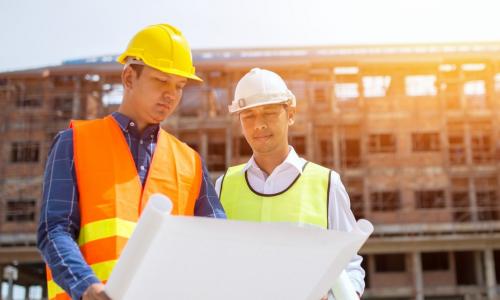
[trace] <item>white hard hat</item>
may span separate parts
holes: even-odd
[[[254,68],[240,79],[236,87],[234,100],[232,102],[228,107],[230,113],[235,113],[245,109],[263,105],[285,103],[289,102],[292,107],[296,107],[296,99],[294,95],[287,87],[283,79],[276,73],[266,70],[258,68]]]

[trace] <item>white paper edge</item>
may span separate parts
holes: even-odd
[[[169,216],[172,210],[172,202],[168,197],[162,194],[153,194],[149,199],[145,208],[130,239],[130,240],[137,236],[141,236],[141,243],[128,243],[122,253],[118,262],[111,273],[110,279],[107,283],[104,290],[108,296],[115,300],[122,299],[126,293],[127,289],[134,278],[133,275],[140,266],[150,246],[160,231],[160,227],[162,226],[166,216]]]

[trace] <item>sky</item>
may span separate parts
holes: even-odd
[[[151,24],[168,22],[176,26],[184,32],[193,49],[250,48],[275,47],[389,44],[500,41],[500,1],[496,0],[246,0],[184,0],[180,1],[152,0],[87,0],[83,1],[67,0],[0,0],[0,71],[14,70],[60,64],[64,60],[106,55],[117,54],[124,50],[131,37],[141,28]]]

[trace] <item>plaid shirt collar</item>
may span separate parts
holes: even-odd
[[[131,119],[123,114],[119,112],[113,112],[112,115],[117,122],[120,127],[124,132],[129,133],[137,137],[138,138],[142,138],[138,131],[136,123]],[[152,124],[147,127],[142,134],[142,137],[152,136],[156,142],[158,132],[160,127],[159,124]]]

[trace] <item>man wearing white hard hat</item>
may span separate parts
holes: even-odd
[[[281,77],[275,73],[264,69],[254,68],[238,81],[234,99],[229,107],[229,113],[238,115],[242,128],[242,132],[253,151],[253,155],[247,163],[229,168],[224,175],[217,179],[216,188],[228,219],[264,222],[291,222],[312,225],[327,229],[351,231],[356,221],[351,211],[349,198],[337,172],[300,158],[288,142],[288,130],[294,123],[296,111],[296,99]],[[365,273],[361,266],[362,258],[357,254],[350,262],[345,271],[344,282],[351,286],[359,296],[363,293]],[[336,284],[332,282],[332,288]]]

